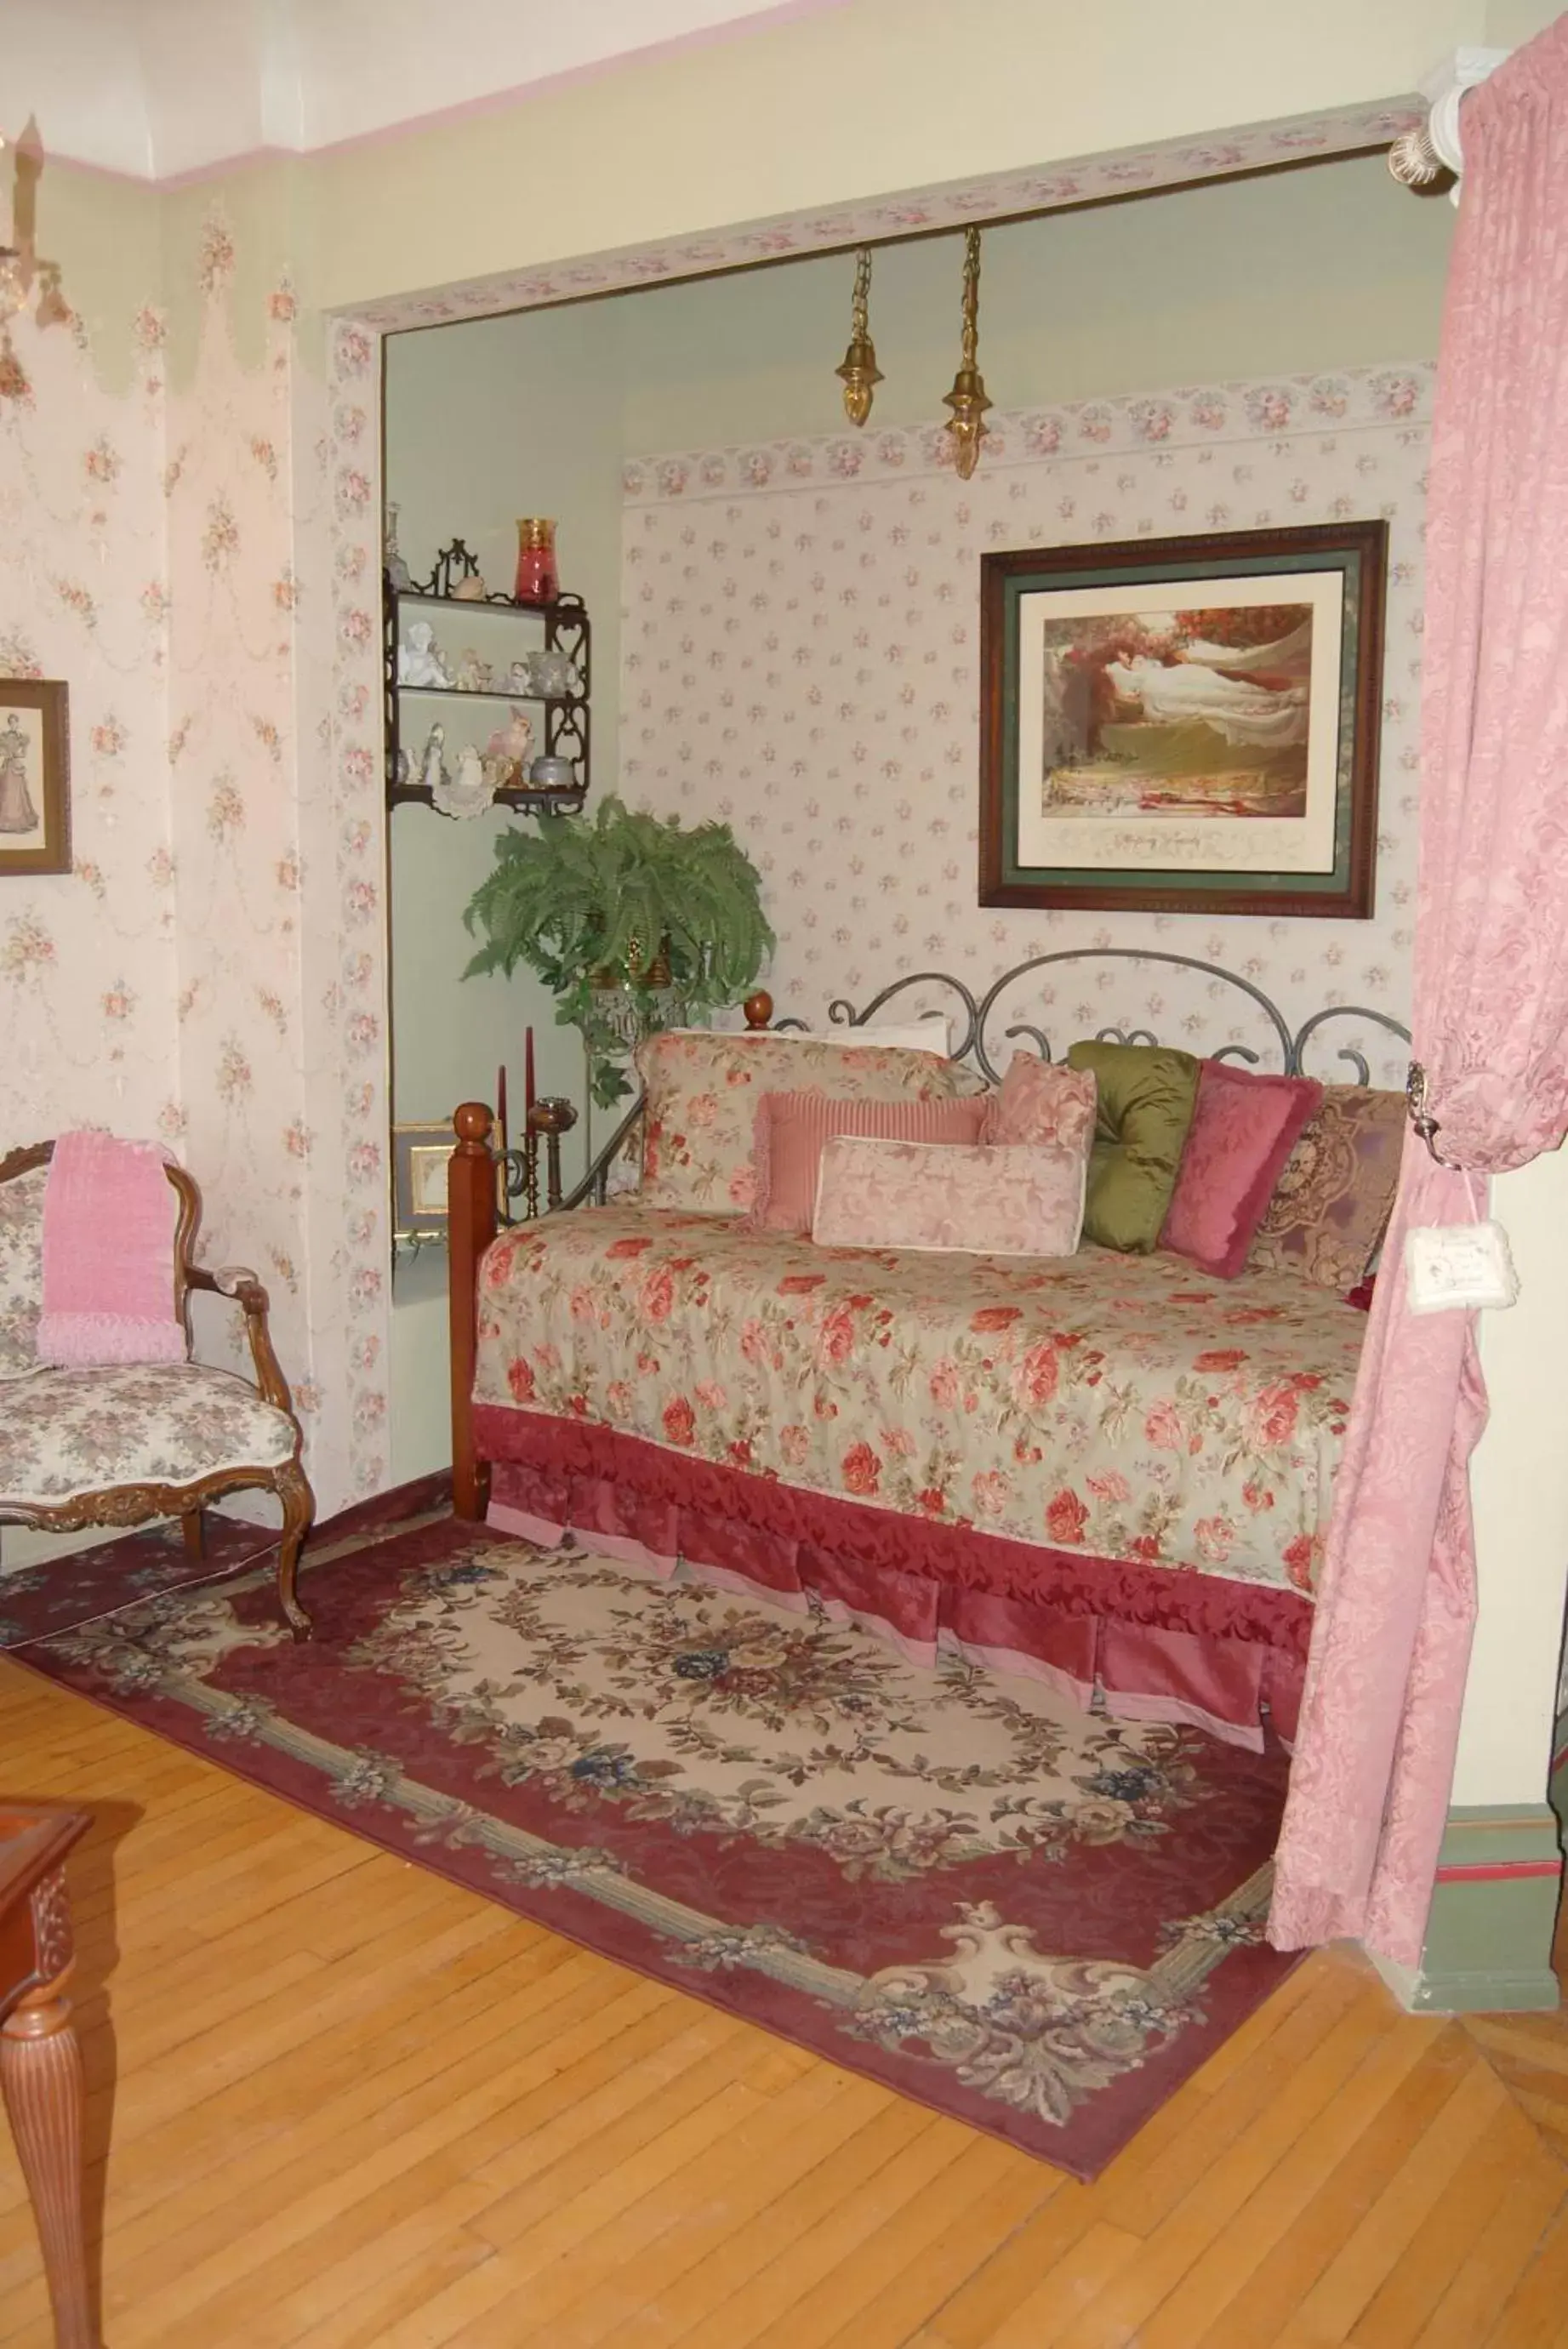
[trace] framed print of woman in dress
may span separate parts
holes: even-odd
[[[66,684],[0,678],[0,875],[62,874],[71,870],[68,793],[68,697]]]

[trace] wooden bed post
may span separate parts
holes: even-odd
[[[482,1102],[465,1102],[456,1110],[453,1122],[458,1140],[448,1168],[451,1423],[454,1516],[461,1520],[482,1521],[489,1499],[490,1468],[476,1456],[470,1399],[476,1367],[479,1265],[497,1229],[497,1180],[495,1157],[490,1145],[492,1113]]]

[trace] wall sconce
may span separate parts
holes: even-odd
[[[960,366],[944,402],[953,412],[944,429],[954,446],[955,469],[960,478],[967,481],[975,471],[982,440],[987,430],[984,413],[992,405],[977,366],[977,326],[981,232],[976,226],[965,231],[963,284],[963,325]]]
[[[864,426],[872,408],[875,384],[883,379],[876,363],[876,354],[869,332],[869,295],[872,267],[872,251],[864,246],[858,253],[851,306],[851,338],[843,361],[835,371],[843,383],[843,404],[848,418],[856,427]]]
[[[36,249],[37,183],[44,166],[44,149],[35,119],[30,119],[21,139],[13,146],[13,243],[0,247],[0,397],[26,395],[26,379],[11,341],[11,322],[25,310],[37,285],[36,321],[40,328],[68,322],[71,313],[61,290],[59,264],[37,258]]]

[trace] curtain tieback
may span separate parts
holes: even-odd
[[[1440,1126],[1428,1110],[1427,1076],[1424,1065],[1413,1060],[1408,1066],[1406,1088],[1407,1111],[1413,1129],[1424,1143],[1434,1163],[1455,1171],[1464,1171],[1445,1157],[1437,1150],[1435,1138]]]

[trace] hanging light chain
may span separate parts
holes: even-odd
[[[851,303],[851,338],[844,358],[836,372],[843,385],[843,406],[851,422],[862,427],[870,412],[876,383],[882,379],[869,330],[869,299],[872,267],[872,248],[863,245],[858,252]]]
[[[965,369],[975,370],[977,365],[978,299],[981,262],[981,233],[977,226],[970,226],[965,232],[965,250],[963,274],[961,362]]]
[[[952,412],[945,429],[953,449],[955,471],[963,481],[971,478],[977,464],[981,441],[987,432],[984,413],[991,405],[978,365],[978,301],[980,269],[981,231],[973,225],[965,231],[963,280],[961,361],[952,387],[943,401]]]

